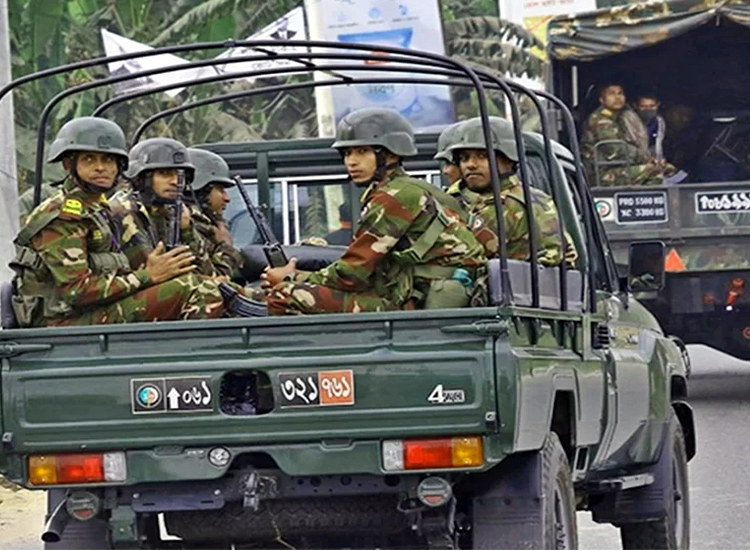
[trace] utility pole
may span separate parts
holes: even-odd
[[[11,280],[13,273],[8,266],[14,255],[13,240],[19,229],[18,210],[18,196],[14,123],[12,93],[5,96],[0,102],[0,282],[7,282]],[[11,68],[10,35],[7,0],[0,0],[0,88],[12,80]]]

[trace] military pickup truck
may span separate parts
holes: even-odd
[[[0,346],[0,474],[29,489],[47,491],[49,506],[43,538],[47,548],[339,547],[456,548],[576,548],[576,510],[591,511],[595,521],[619,526],[624,549],[690,547],[688,461],[696,454],[696,432],[688,396],[687,367],[680,348],[630,290],[659,290],[664,280],[664,246],[659,241],[632,245],[627,277],[619,278],[604,230],[574,154],[555,142],[548,151],[543,137],[527,133],[521,157],[525,184],[551,192],[579,255],[574,267],[543,267],[536,263],[494,257],[488,261],[489,305],[475,308],[25,329],[14,328],[3,289]],[[288,207],[303,204],[305,195],[290,185],[288,167],[276,166],[282,148],[251,144],[213,144],[265,205],[272,206],[274,177],[282,178],[281,226],[288,243],[297,238],[303,214]],[[331,141],[296,141],[287,157],[300,159]],[[250,230],[236,232],[249,265],[258,251]],[[422,155],[407,169],[435,172],[436,166]],[[317,246],[319,263],[331,262],[331,249]],[[242,277],[252,283],[255,268],[247,268]]]
[[[747,49],[750,38],[748,2],[682,0],[631,4],[573,16],[562,16],[551,21],[548,29],[551,66],[550,90],[577,112],[580,126],[598,104],[598,87],[608,83],[622,83],[630,103],[634,103],[639,94],[656,94],[661,102],[660,112],[666,120],[665,152],[668,160],[689,174],[683,182],[673,185],[641,187],[597,187],[596,177],[591,178],[592,192],[618,264],[625,267],[630,243],[661,239],[667,246],[667,274],[664,288],[658,293],[639,294],[639,299],[654,313],[664,330],[688,343],[702,343],[743,359],[750,359],[750,294],[746,291],[750,275],[750,143],[748,58],[736,54]]]

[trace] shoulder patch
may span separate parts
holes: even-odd
[[[61,211],[62,213],[77,216],[81,216],[83,208],[82,202],[76,199],[69,198],[64,201]]]

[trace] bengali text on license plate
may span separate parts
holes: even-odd
[[[283,372],[279,374],[280,400],[280,407],[342,406],[343,405],[355,405],[355,393],[354,376],[352,370],[312,371]]]

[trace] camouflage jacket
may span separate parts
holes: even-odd
[[[446,193],[458,200],[464,209],[469,210],[471,205],[480,198],[480,194],[469,189],[463,179],[459,179],[446,189]]]
[[[156,247],[160,240],[166,244],[169,224],[170,212],[169,207],[165,205],[146,205],[140,202],[137,193],[121,191],[115,194],[109,202],[117,223],[122,229],[122,250],[128,257],[131,267],[137,269],[145,266],[148,256]],[[183,244],[189,246],[195,258],[196,273],[208,276],[218,275],[210,259],[209,248],[205,240],[195,229],[192,223],[190,229],[181,231],[181,240]]]
[[[216,271],[220,275],[228,276],[233,279],[239,277],[244,261],[242,253],[230,244],[219,239],[216,233],[221,223],[226,224],[222,216],[214,214],[202,209],[196,205],[191,205],[190,208],[193,226],[205,240],[208,248],[208,253]]]
[[[454,202],[439,190],[422,181],[411,178],[400,168],[385,180],[371,184],[362,196],[363,206],[355,235],[351,243],[340,259],[317,272],[299,274],[298,280],[351,292],[375,290],[379,295],[402,304],[411,298],[415,289],[424,283],[415,267],[476,268],[484,266],[486,259],[482,248],[459,214],[443,205]],[[442,269],[443,277],[450,278],[449,270]]]
[[[506,235],[508,258],[530,261],[530,246],[523,189],[520,181],[516,175],[501,180],[501,198],[503,202],[504,227]],[[551,197],[537,188],[530,187],[533,203],[532,208],[538,239],[538,259],[541,264],[551,266],[561,264],[563,257],[563,249],[560,237],[560,218],[556,207]],[[494,199],[492,191],[477,195],[477,199],[469,207],[471,228],[484,247],[488,257],[497,256],[499,249],[498,226]]]
[[[152,284],[145,269],[132,270],[121,248],[121,238],[115,224],[105,194],[91,193],[76,185],[72,179],[68,179],[58,191],[31,212],[26,225],[15,239],[17,255],[10,265],[16,271],[14,309],[21,326],[44,326],[46,319],[70,316],[129,296]]]
[[[581,139],[583,157],[589,171],[594,171],[595,152],[600,162],[621,162],[621,164],[611,165],[625,167],[629,164],[634,165],[646,163],[650,160],[637,146],[628,139],[628,135],[621,117],[621,112],[615,112],[601,106],[590,114],[583,128]],[[596,144],[606,140],[621,140],[621,144],[610,144],[595,148]],[[601,166],[600,170],[606,168]]]

